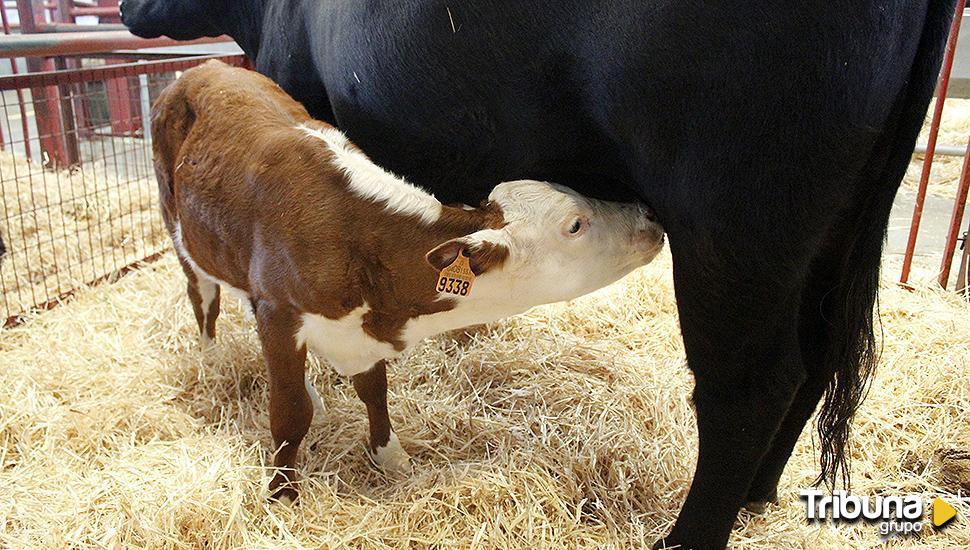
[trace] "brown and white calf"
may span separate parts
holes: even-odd
[[[278,450],[273,461],[278,470],[270,486],[276,498],[294,499],[293,474],[298,447],[307,431],[319,398],[304,375],[307,348],[320,355],[339,373],[352,378],[354,388],[366,406],[370,425],[369,449],[375,462],[386,469],[409,469],[410,461],[389,424],[386,399],[386,361],[427,336],[520,313],[535,305],[570,299],[606,285],[653,259],[663,245],[663,232],[642,206],[589,200],[566,188],[534,180],[499,183],[479,208],[451,207],[375,165],[337,129],[313,119],[274,83],[259,74],[212,61],[186,72],[160,95],[152,110],[153,149],[164,219],[188,281],[188,292],[204,343],[214,337],[221,287],[241,295],[251,304],[269,373],[271,431]],[[475,278],[440,279],[439,271],[466,261]]]

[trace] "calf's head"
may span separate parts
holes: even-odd
[[[648,208],[637,204],[602,201],[585,197],[563,186],[537,181],[516,181],[498,184],[489,195],[489,202],[501,209],[505,225],[495,229],[486,229],[442,243],[425,256],[438,271],[451,264],[459,253],[469,257],[471,269],[482,278],[475,290],[482,298],[504,301],[525,307],[575,298],[612,283],[638,267],[648,263],[662,250],[664,233]]]

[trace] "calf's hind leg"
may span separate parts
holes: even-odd
[[[402,447],[391,426],[387,409],[386,361],[379,361],[369,370],[352,377],[353,386],[359,397],[366,404],[370,432],[368,448],[374,462],[388,473],[407,473],[411,470],[410,457]]]
[[[263,301],[257,301],[255,309],[258,331],[268,372],[270,400],[270,422],[276,453],[274,458],[275,474],[270,483],[271,498],[285,503],[294,501],[297,497],[295,468],[299,446],[308,430],[313,416],[313,406],[306,387],[305,376],[306,347],[297,345],[294,337],[298,326],[298,317],[294,312],[282,309]]]
[[[215,326],[220,310],[220,286],[203,274],[199,273],[183,259],[179,257],[180,263],[187,279],[187,292],[197,323],[203,349],[210,346],[215,337]]]

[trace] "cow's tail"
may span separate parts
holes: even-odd
[[[826,370],[831,376],[825,391],[817,423],[817,431],[821,446],[821,472],[815,484],[827,483],[833,489],[840,473],[846,487],[849,483],[849,466],[846,450],[852,418],[866,394],[879,354],[875,333],[874,310],[877,305],[882,249],[893,201],[908,164],[936,83],[956,0],[929,0],[919,44],[907,84],[896,101],[885,134],[881,136],[865,169],[859,186],[865,199],[857,206],[847,248],[839,263],[841,281],[826,299],[833,307],[830,330],[831,344],[826,354]]]

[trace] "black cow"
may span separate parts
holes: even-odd
[[[693,0],[483,0],[475,2],[345,0],[126,0],[122,6],[124,22],[138,35],[188,38],[225,33],[235,38],[260,71],[272,77],[320,118],[336,123],[380,164],[435,192],[441,199],[476,203],[496,182],[528,177],[564,182],[587,194],[605,198],[638,198],[653,206],[669,234],[680,320],[689,365],[694,373],[699,455],[691,490],[665,543],[697,548],[724,547],[740,506],[775,500],[779,477],[803,428],[820,402],[821,481],[847,474],[844,450],[851,422],[875,362],[873,315],[882,246],[890,208],[933,91],[954,0],[839,0],[720,2]]]

